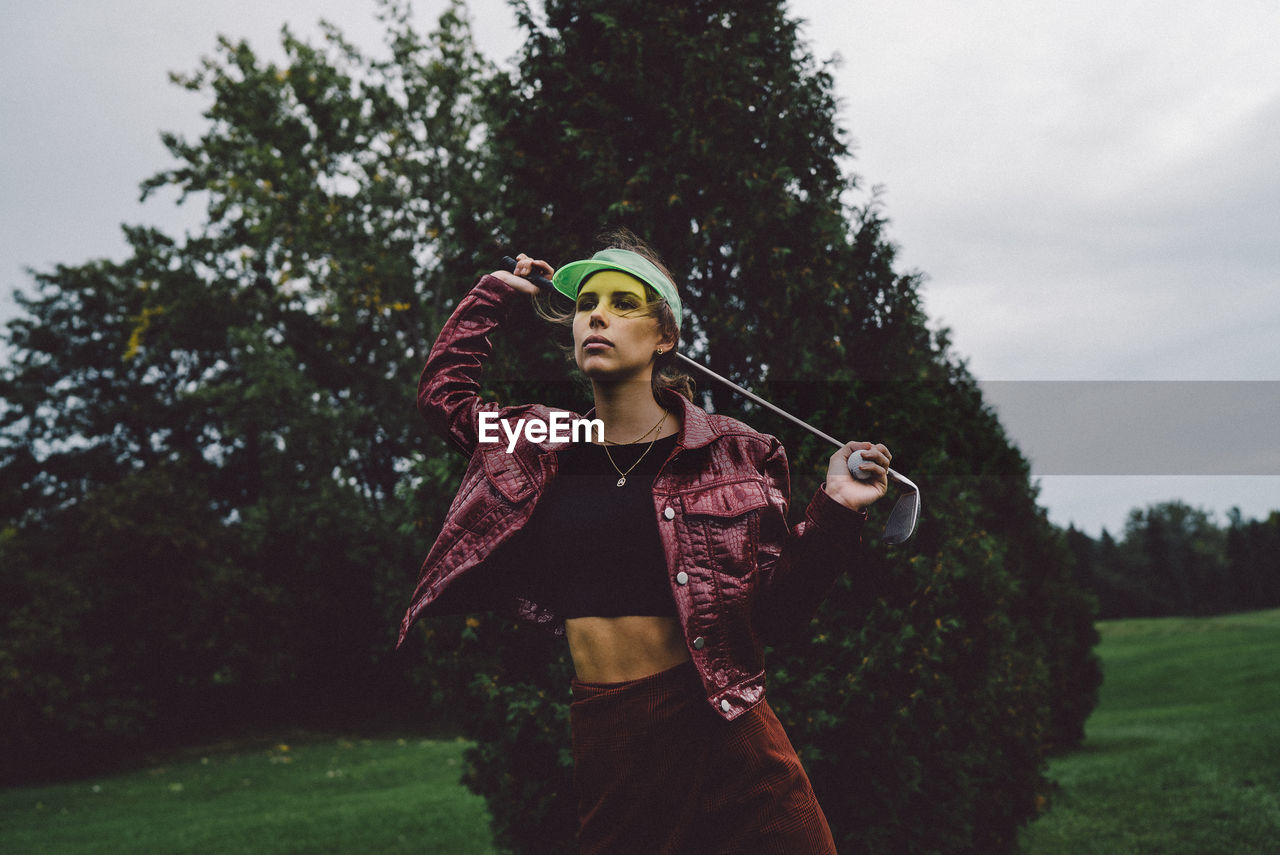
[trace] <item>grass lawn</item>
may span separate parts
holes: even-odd
[[[1022,842],[1027,855],[1243,855],[1280,852],[1280,610],[1205,619],[1158,619],[1103,622],[1101,652],[1106,677],[1083,750],[1053,760],[1049,775],[1061,785],[1047,813],[1024,831]],[[0,790],[0,853],[22,853],[201,853],[431,853],[435,855],[493,855],[484,802],[458,785],[464,742],[411,739],[349,740],[312,738],[291,743],[206,749],[142,771],[60,785]]]
[[[1201,619],[1168,618],[1101,622],[1101,652],[1105,673],[1100,703],[1087,725],[1084,749],[1052,761],[1049,776],[1061,785],[1048,813],[1025,830],[1021,840],[1028,855],[1136,855],[1153,852],[1162,855],[1242,855],[1280,852],[1280,614],[1280,610]]]
[[[441,855],[493,855],[484,802],[458,784],[465,742],[412,739],[347,740],[314,738],[294,743],[204,750],[162,766],[131,773],[55,786],[0,790],[0,850],[6,855],[60,853],[116,855],[120,853],[264,853],[437,853]]]

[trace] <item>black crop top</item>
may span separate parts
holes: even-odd
[[[559,455],[559,474],[546,491],[525,528],[531,564],[536,568],[537,582],[553,609],[565,617],[676,616],[676,610],[667,579],[667,570],[652,499],[652,482],[675,446],[676,433],[652,443],[608,446],[617,470],[610,463],[603,446],[584,442],[575,443]],[[618,487],[619,469],[627,473],[624,485]]]

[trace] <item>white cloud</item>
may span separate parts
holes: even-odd
[[[847,60],[837,82],[847,104],[845,115],[860,143],[857,169],[872,183],[887,183],[887,209],[904,261],[929,275],[925,301],[933,317],[953,328],[958,348],[983,378],[1271,378],[1280,362],[1261,325],[1280,316],[1275,223],[1280,222],[1280,133],[1280,56],[1270,45],[1280,25],[1280,8],[1268,3],[1158,5],[1152,2],[1032,4],[988,0],[976,3],[851,4],[833,10],[810,2],[796,4],[800,14],[823,24],[808,27],[821,56],[838,50]],[[1216,334],[1225,345],[1193,355],[1181,346]]]

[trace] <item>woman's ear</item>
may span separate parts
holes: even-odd
[[[658,326],[658,331],[660,335],[658,346],[659,351],[665,353],[672,351],[678,346],[679,340],[679,329],[672,330],[671,325],[660,323]]]

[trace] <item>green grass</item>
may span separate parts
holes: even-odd
[[[205,750],[141,771],[61,785],[0,790],[0,850],[9,855],[21,853],[110,853],[256,853],[437,853],[441,855],[492,855],[491,837],[483,801],[458,784],[465,742],[412,739],[347,740],[314,738],[293,743]]]
[[[1050,811],[1025,830],[1022,841],[1028,855],[1126,855],[1142,853],[1169,855],[1280,853],[1280,610],[1202,619],[1169,618],[1102,622],[1100,652],[1106,673],[1099,706],[1087,723],[1087,738],[1083,749],[1052,761],[1049,774],[1061,787],[1051,800]]]
[[[1103,622],[1101,653],[1106,674],[1099,707],[1090,719],[1084,748],[1052,761],[1049,775],[1060,784],[1047,813],[1025,830],[1022,842],[1027,855],[1243,855],[1280,852],[1280,610],[1207,619],[1159,619]],[[431,853],[435,855],[493,855],[484,803],[458,784],[464,743],[414,739],[344,740],[315,738],[282,745],[210,749],[136,772],[54,786],[0,790],[0,853],[201,853]]]

